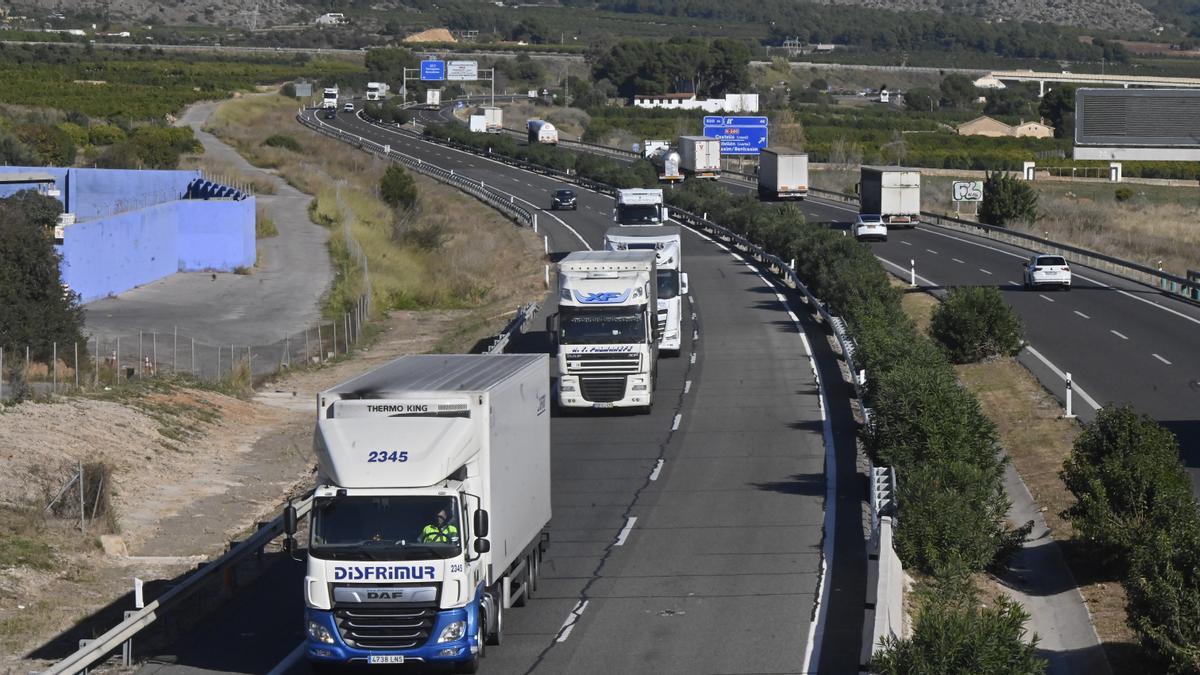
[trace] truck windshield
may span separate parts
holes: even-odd
[[[617,219],[619,224],[624,225],[633,225],[656,224],[661,223],[661,205],[655,204],[650,204],[630,205],[620,204],[617,208]]]
[[[659,300],[668,300],[679,296],[680,286],[679,271],[670,269],[657,269],[657,296]]]
[[[646,326],[644,314],[644,306],[615,308],[591,309],[564,307],[560,312],[561,342],[567,344],[629,344],[646,342]]]
[[[457,556],[462,550],[462,527],[457,498],[436,496],[356,496],[315,500],[312,511],[311,554],[319,558],[346,560],[386,560],[390,561],[444,559]]]

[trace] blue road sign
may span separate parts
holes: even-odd
[[[424,81],[445,81],[446,67],[445,61],[439,60],[422,60],[420,67],[420,79]]]
[[[721,139],[721,155],[758,155],[763,148],[767,147],[769,119],[764,116],[704,116],[704,136]]]

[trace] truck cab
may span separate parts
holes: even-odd
[[[486,644],[499,644],[502,611],[527,599],[547,541],[550,516],[548,361],[544,355],[445,355],[404,357],[319,394],[314,448],[318,463],[318,477],[312,505],[305,584],[305,653],[315,670],[351,664],[448,663],[474,673]]]
[[[633,189],[618,189],[616,199],[616,205],[614,211],[614,221],[620,226],[652,226],[661,225],[667,221],[667,211],[664,204],[664,195],[662,189],[649,189],[635,188]]]
[[[680,352],[682,341],[683,296],[688,293],[688,275],[681,271],[681,229],[673,224],[654,227],[617,227],[608,229],[604,239],[605,249],[611,251],[644,250],[654,251],[656,256],[657,304],[656,318],[659,335],[659,350],[676,354]]]
[[[571,253],[559,263],[559,313],[547,318],[547,327],[555,347],[559,377],[558,400],[560,406],[572,408],[632,408],[641,412],[649,412],[656,382],[658,346],[656,254],[652,251],[582,251]]]

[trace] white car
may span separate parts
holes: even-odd
[[[1069,291],[1071,287],[1071,270],[1065,258],[1059,255],[1043,254],[1033,255],[1023,266],[1024,272],[1024,285],[1026,289],[1031,289],[1041,286],[1059,286]]]
[[[887,227],[880,214],[859,214],[853,227],[853,233],[856,239],[860,241],[876,240],[877,241],[887,241],[888,235]]]
[[[343,109],[344,112],[354,112],[355,108],[354,104],[352,102],[348,102],[344,104]]]

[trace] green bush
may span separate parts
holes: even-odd
[[[73,164],[77,152],[77,148],[69,134],[58,126],[39,124],[27,124],[15,128],[16,135],[40,157],[43,163],[58,166],[69,166]]]
[[[994,287],[959,287],[951,290],[945,299],[933,312],[930,327],[931,334],[946,349],[953,363],[973,363],[989,357],[1014,355],[1021,347],[1023,330],[1021,320],[1005,302],[998,289]]]
[[[981,607],[972,594],[953,594],[926,598],[916,613],[911,638],[884,638],[881,648],[871,657],[871,671],[880,675],[899,675],[967,673],[974,675],[1039,675],[1045,672],[1047,662],[1037,657],[1037,636],[1026,642],[1024,624],[1030,617],[1015,600],[1004,596],[996,597],[994,607]]]
[[[57,127],[71,140],[72,144],[78,148],[89,145],[89,135],[88,130],[78,124],[71,122],[62,122]]]
[[[1114,193],[1114,197],[1117,202],[1126,202],[1133,198],[1134,194],[1135,194],[1132,188],[1123,186],[1115,189]]]
[[[1143,540],[1133,555],[1125,584],[1129,601],[1130,622],[1147,651],[1162,662],[1170,673],[1200,673],[1200,528],[1194,526],[1170,531],[1144,532]]]
[[[297,153],[303,153],[303,148],[299,142],[291,136],[282,134],[273,134],[266,139],[261,143],[266,146],[280,148]]]
[[[1027,182],[1009,174],[1001,172],[989,172],[986,177],[983,188],[983,200],[980,207],[979,218],[981,222],[1003,228],[1013,221],[1035,221],[1038,216],[1038,195]]]
[[[125,140],[126,136],[125,132],[119,127],[111,124],[92,124],[88,129],[89,141],[91,145],[100,146],[108,146],[119,142]]]
[[[1179,449],[1175,436],[1166,428],[1127,407],[1105,407],[1098,412],[1095,420],[1085,426],[1063,468],[1061,477],[1078,502],[1065,513],[1083,537],[1098,546],[1103,553],[1116,560],[1126,560],[1149,533],[1185,531],[1196,526],[1198,516],[1190,482],[1179,458]]]
[[[380,196],[383,201],[394,208],[411,209],[416,205],[418,194],[415,182],[410,174],[401,166],[392,163],[387,169],[380,180]]]

